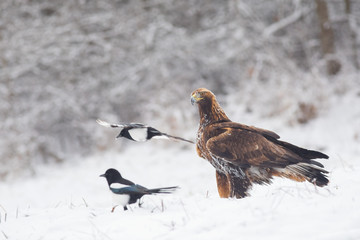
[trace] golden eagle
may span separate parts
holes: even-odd
[[[321,187],[327,185],[329,181],[326,175],[328,171],[324,170],[322,164],[311,159],[322,158],[328,158],[328,156],[320,152],[301,148],[286,142],[279,140],[280,137],[274,132],[263,129],[232,122],[226,115],[224,111],[220,106],[212,92],[204,88],[200,88],[191,93],[191,100],[192,104],[197,103],[200,117],[200,123],[197,137],[196,148],[198,155],[203,158],[208,160],[216,170],[216,177],[218,190],[220,197],[226,198],[231,197],[242,198],[248,196],[248,191],[251,187],[253,183],[260,184],[270,184],[273,176],[284,177],[300,182],[305,180]]]

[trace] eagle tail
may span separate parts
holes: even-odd
[[[266,138],[269,140],[273,141],[275,140],[277,144],[278,144],[288,149],[302,157],[306,159],[313,159],[320,158],[327,159],[330,157],[325,154],[318,151],[310,150],[299,147],[294,145],[287,142],[282,141],[274,139],[272,139]],[[319,163],[315,161],[312,162],[312,163],[321,167],[323,167],[322,164]]]
[[[146,194],[168,194],[173,192],[180,187],[176,186],[174,186],[172,187],[156,188],[152,189],[148,189],[146,190]]]
[[[317,186],[322,187],[327,185],[329,181],[326,175],[326,174],[330,173],[320,167],[307,163],[297,163],[299,164],[295,164],[289,165],[285,168],[281,170],[279,175],[283,177],[286,177],[296,181],[302,181],[306,180],[316,185]]]

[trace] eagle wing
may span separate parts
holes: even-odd
[[[252,127],[243,128],[241,124],[235,124],[236,128],[230,126],[232,124],[226,123],[215,127],[218,131],[220,133],[208,139],[206,143],[206,148],[212,157],[232,164],[237,166],[244,167],[256,166],[267,167],[284,167],[290,164],[294,164],[306,160],[289,150],[267,139],[266,136],[279,136],[272,132],[260,129],[260,131]]]
[[[220,128],[225,128],[238,129],[245,130],[259,134],[267,137],[271,137],[275,139],[279,139],[280,137],[279,135],[274,132],[264,129],[246,125],[229,121],[231,122],[224,122],[213,124],[213,126],[211,126],[215,129]]]

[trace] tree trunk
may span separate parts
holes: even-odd
[[[356,29],[356,21],[352,15],[351,12],[351,0],[345,0],[345,10],[347,17],[348,24],[350,32],[350,38],[352,50],[352,57],[354,65],[357,68],[355,69],[360,69],[358,57],[357,48],[357,38]]]
[[[334,36],[330,21],[329,20],[327,5],[326,0],[316,0],[317,8],[317,13],[319,21],[320,27],[320,34],[321,46],[323,57],[327,58],[328,57],[335,53],[334,38]],[[330,75],[334,75],[340,70],[341,66],[339,62],[333,59],[328,59],[327,62],[327,73]]]

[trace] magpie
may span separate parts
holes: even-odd
[[[116,138],[124,137],[131,140],[139,142],[142,142],[147,141],[153,138],[161,138],[168,139],[179,140],[194,144],[194,142],[183,138],[174,136],[161,132],[158,130],[152,127],[145,125],[141,123],[117,124],[111,124],[107,122],[97,119],[97,123],[103,126],[108,127],[117,128],[121,128],[120,132]]]
[[[128,210],[127,205],[131,204],[136,203],[138,199],[145,195],[158,194],[167,194],[171,193],[179,187],[177,186],[160,188],[148,189],[140,185],[133,183],[133,182],[122,177],[120,173],[116,169],[110,168],[103,174],[99,177],[105,177],[107,181],[109,188],[112,193],[113,199],[113,203],[114,205],[111,212],[114,212],[115,208],[119,205],[121,205],[125,211]],[[141,206],[140,201],[139,202],[139,206]]]

